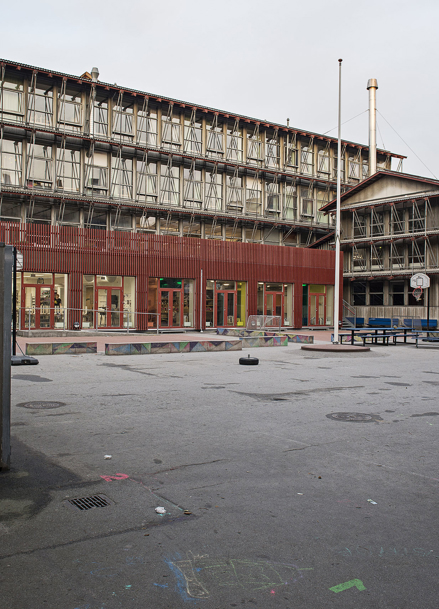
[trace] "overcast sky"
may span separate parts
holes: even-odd
[[[439,130],[438,107],[438,46],[439,0],[371,0],[363,2],[352,0],[224,0],[215,3],[208,0],[127,1],[103,0],[23,0],[17,4],[10,2],[2,4],[2,35],[0,41],[0,57],[76,75],[97,66],[103,81],[284,124],[289,116],[291,126],[337,137],[338,57],[343,59],[342,86],[342,122],[361,115],[342,126],[342,138],[368,145],[368,94],[366,87],[369,78],[377,78],[379,87],[377,94],[378,146],[409,157],[404,162],[404,172],[432,177],[432,173],[439,178],[439,148],[434,144]]]

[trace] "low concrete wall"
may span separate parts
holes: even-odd
[[[265,337],[245,337],[241,339],[243,348],[262,347],[280,347],[282,346],[287,347],[289,342],[287,336],[274,336],[270,337],[269,336]]]
[[[219,341],[185,341],[161,342],[139,343],[117,344],[105,344],[105,355],[140,355],[149,354],[172,353],[206,352],[225,351],[238,351],[242,350],[242,341],[240,339],[228,341],[223,340]]]
[[[27,355],[50,355],[73,354],[97,353],[97,342],[70,342],[68,343],[27,343],[25,350]]]

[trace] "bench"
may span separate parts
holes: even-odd
[[[422,342],[433,343],[439,343],[439,337],[422,337],[422,338],[418,335],[416,339],[416,348],[418,348],[418,341],[421,340]]]

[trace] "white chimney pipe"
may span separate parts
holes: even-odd
[[[99,75],[99,71],[97,67],[93,67],[91,72],[92,80],[93,82],[97,82]]]
[[[369,90],[369,177],[375,174],[377,170],[376,134],[376,91],[378,88],[377,79],[368,79],[367,89]]]

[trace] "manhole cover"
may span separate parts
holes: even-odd
[[[47,401],[31,401],[17,404],[18,407],[22,407],[32,409],[53,409],[61,407],[67,405],[63,402]]]
[[[77,509],[81,511],[89,510],[95,508],[99,508],[106,507],[111,505],[111,503],[105,495],[97,495],[85,497],[66,500],[66,503]]]
[[[383,419],[377,415],[373,415],[364,413],[342,412],[333,413],[326,415],[327,418],[338,421],[347,422],[375,422]]]

